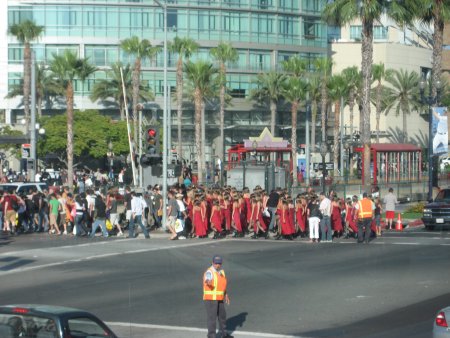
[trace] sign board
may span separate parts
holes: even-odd
[[[333,170],[334,168],[334,163],[330,162],[326,163],[325,164],[326,170]],[[323,166],[322,168],[322,163],[314,163],[313,167],[315,171],[316,170],[322,170]]]
[[[21,154],[22,158],[30,158],[31,156],[31,144],[22,144],[21,147]]]

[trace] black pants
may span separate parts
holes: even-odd
[[[371,228],[372,218],[363,218],[358,221],[358,242],[362,242],[363,240],[367,242],[369,241],[371,232]],[[364,228],[363,230],[364,227],[365,229],[364,239],[363,236]]]
[[[226,315],[225,306],[223,301],[212,301],[206,300],[208,301],[204,301],[206,309],[207,315],[207,325],[208,331],[207,338],[216,338],[216,322],[218,318],[219,324],[219,328],[221,332],[222,336],[224,336],[227,334],[226,329]]]

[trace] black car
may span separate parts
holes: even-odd
[[[440,190],[438,194],[433,202],[428,204],[424,206],[422,220],[426,228],[430,230],[438,228],[450,227],[450,188]]]
[[[117,338],[110,328],[95,316],[88,312],[72,308],[58,306],[42,305],[12,305],[0,306],[0,338],[14,338],[18,337],[33,338],[90,338],[94,337]]]

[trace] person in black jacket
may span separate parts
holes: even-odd
[[[95,201],[95,210],[94,221],[92,225],[92,229],[90,234],[90,238],[91,238],[95,237],[95,233],[99,225],[102,231],[103,237],[107,238],[108,237],[108,233],[106,227],[106,205],[102,196],[100,194],[96,196]]]
[[[321,214],[319,208],[319,204],[317,195],[313,195],[310,197],[310,201],[307,208],[307,215],[309,222],[310,243],[311,242],[318,242],[319,240],[319,226]]]

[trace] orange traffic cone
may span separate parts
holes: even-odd
[[[398,231],[403,231],[403,226],[401,218],[401,213],[398,213],[398,219],[396,223],[395,230]]]

